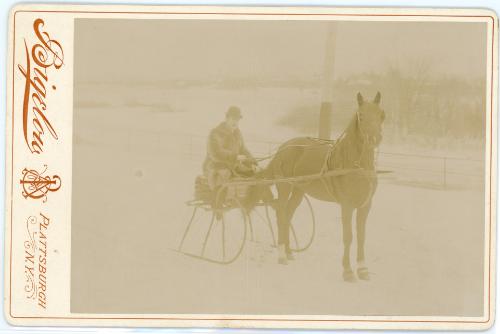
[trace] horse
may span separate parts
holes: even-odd
[[[338,203],[341,207],[344,251],[342,263],[343,267],[343,280],[354,283],[357,279],[351,267],[350,258],[350,250],[353,237],[352,228],[352,216],[356,209],[357,253],[357,277],[362,280],[370,280],[368,268],[365,263],[365,227],[373,196],[377,187],[377,180],[375,168],[375,152],[382,139],[382,125],[386,115],[380,107],[381,95],[378,91],[373,101],[365,101],[361,93],[357,94],[358,108],[342,135],[335,141],[306,137],[293,138],[280,146],[264,171],[268,178],[290,178],[318,174],[335,170],[344,171],[353,170],[354,172],[339,173],[340,175],[322,177],[304,182],[276,183],[277,196],[275,208],[278,228],[278,262],[283,265],[294,258],[290,248],[290,221],[305,194],[318,200]]]

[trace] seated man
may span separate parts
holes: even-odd
[[[232,175],[249,176],[253,175],[257,167],[256,161],[245,147],[242,135],[238,127],[239,122],[242,117],[240,108],[233,106],[228,109],[225,116],[225,120],[211,131],[208,140],[206,158],[203,165],[203,169],[204,173],[207,178],[209,186],[212,191],[216,189],[216,187],[229,180]]]

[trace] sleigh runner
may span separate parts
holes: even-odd
[[[253,230],[253,221],[251,212],[245,206],[245,201],[248,197],[249,189],[253,187],[271,186],[284,183],[296,186],[316,180],[350,174],[355,174],[365,177],[374,177],[377,172],[365,170],[361,168],[332,170],[316,174],[293,177],[286,177],[270,179],[252,177],[248,178],[234,178],[220,187],[215,194],[211,189],[205,176],[198,176],[195,180],[194,199],[186,203],[192,210],[177,251],[191,257],[210,262],[221,264],[229,264],[235,261],[241,254],[248,240],[256,242]],[[314,241],[316,225],[314,212],[309,196],[304,196],[304,205],[309,213],[308,228],[308,235],[300,240],[293,223],[289,224],[293,240],[293,244],[291,248],[292,252],[302,252],[308,249]],[[193,227],[193,223],[201,213],[208,213],[207,219],[209,224],[200,249],[196,252],[186,250],[185,243]],[[256,203],[254,208],[260,208],[264,209],[264,215],[257,213],[258,218],[266,224],[270,234],[272,247],[277,247],[276,234],[274,230],[270,212],[274,207],[276,199],[269,201],[261,200]],[[220,254],[210,257],[204,253],[212,241],[215,225],[220,225]],[[236,236],[238,244],[227,250],[227,240],[230,236],[225,232],[229,224],[240,225],[240,235]]]

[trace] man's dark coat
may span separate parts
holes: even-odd
[[[207,155],[203,165],[203,170],[206,172],[210,170],[224,169],[225,168],[233,170],[237,162],[237,155],[245,155],[250,160],[254,161],[254,159],[245,146],[241,133],[239,129],[232,130],[228,128],[226,124],[223,122],[210,132],[207,145]]]

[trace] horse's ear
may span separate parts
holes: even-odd
[[[379,104],[381,99],[381,95],[380,92],[377,92],[377,93],[373,101],[373,103],[377,104],[377,105]]]
[[[364,100],[360,92],[358,92],[357,97],[358,105],[361,106],[364,102]]]

